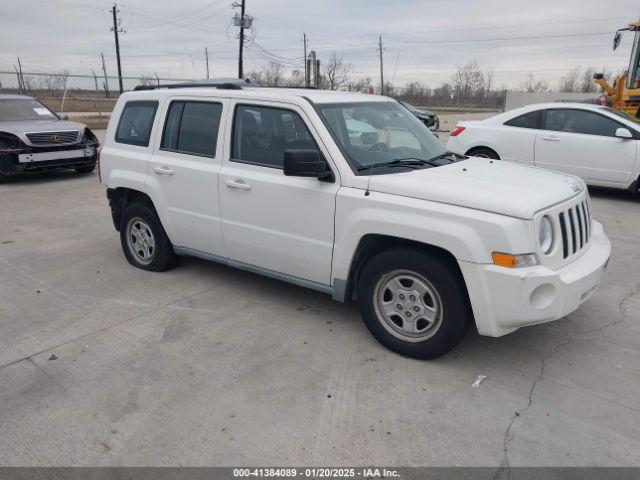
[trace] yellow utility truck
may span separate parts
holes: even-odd
[[[627,27],[618,30],[615,34],[613,44],[613,49],[616,50],[620,43],[622,36],[622,32],[627,31],[634,32],[634,38],[629,67],[626,73],[614,79],[613,85],[609,84],[602,74],[595,74],[594,79],[604,90],[608,94],[611,106],[632,116],[640,118],[640,21],[629,24]]]

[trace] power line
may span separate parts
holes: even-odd
[[[464,39],[460,40],[444,40],[422,41],[418,40],[410,41],[395,40],[399,43],[416,44],[431,44],[454,43],[482,42],[501,41],[523,40],[540,39],[566,38],[575,37],[600,36],[603,35],[611,35],[611,32],[595,32],[593,33],[567,34],[549,35],[518,36],[509,37],[493,38]]]

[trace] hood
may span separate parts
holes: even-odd
[[[566,200],[576,195],[586,187],[583,181],[576,177],[533,167],[529,167],[506,162],[474,157],[462,161],[444,166],[393,174],[376,175],[371,177],[370,191],[400,195],[475,209],[525,219],[532,219],[536,212]]]
[[[429,116],[433,116],[434,114],[433,112],[428,110],[416,108],[415,110],[419,113]]]
[[[50,120],[34,120],[12,121],[0,121],[0,132],[6,132],[18,136],[24,143],[31,144],[24,134],[28,132],[56,132],[68,130],[80,131],[81,136],[85,129],[85,125],[81,123],[64,120],[52,119]]]

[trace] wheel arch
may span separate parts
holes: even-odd
[[[462,272],[455,256],[449,251],[441,247],[417,241],[399,237],[381,234],[367,234],[362,237],[359,242],[352,259],[346,283],[344,287],[344,300],[357,300],[356,295],[358,282],[363,269],[367,262],[378,254],[386,250],[393,248],[402,247],[415,249],[440,259],[444,261],[452,267],[466,292],[466,286]]]
[[[146,193],[127,187],[120,187],[107,190],[107,195],[111,209],[114,226],[117,231],[119,231],[123,214],[128,205],[132,203],[139,202],[148,204],[157,211],[151,199]]]
[[[475,146],[470,148],[466,151],[465,155],[472,156],[474,156],[472,152],[483,149],[488,150],[492,152],[496,155],[497,159],[501,158],[498,152],[493,148],[489,146],[485,145],[477,145]]]

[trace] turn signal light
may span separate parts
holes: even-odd
[[[454,130],[450,133],[450,137],[455,137],[462,133],[466,128],[467,127],[460,126],[456,126]]]
[[[492,255],[493,263],[496,265],[508,268],[515,268],[533,266],[538,264],[537,258],[535,254],[528,254],[514,255],[505,253],[497,252],[493,252]]]

